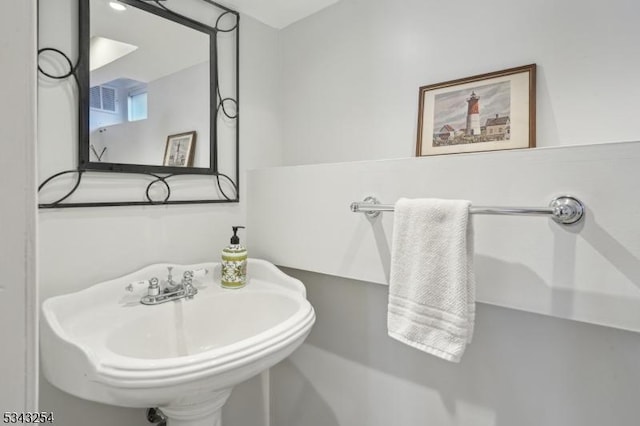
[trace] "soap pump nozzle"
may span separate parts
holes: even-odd
[[[230,242],[233,245],[238,245],[240,242],[240,240],[238,236],[237,237],[237,232],[239,228],[245,229],[245,227],[243,226],[233,226],[232,228],[233,232],[233,236],[231,237]]]

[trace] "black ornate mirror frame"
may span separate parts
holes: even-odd
[[[39,54],[50,51],[60,54],[69,66],[69,72],[61,76],[51,75],[38,66],[39,71],[47,77],[58,80],[73,76],[79,87],[79,100],[78,104],[79,118],[78,169],[61,171],[48,178],[39,185],[39,192],[49,183],[61,176],[76,173],[76,181],[71,190],[61,198],[53,202],[39,204],[39,208],[85,207],[139,205],[155,205],[239,202],[239,13],[210,0],[201,0],[221,10],[214,27],[210,27],[189,17],[180,14],[161,4],[166,0],[118,0],[121,2],[210,35],[210,152],[209,167],[178,167],[98,162],[90,162],[89,129],[89,104],[90,74],[89,67],[90,17],[89,0],[78,0],[79,12],[79,56],[75,67],[63,52],[52,48],[39,49]],[[65,202],[80,186],[83,174],[91,172],[113,172],[145,175],[151,178],[147,183],[145,195],[147,201],[97,202]],[[171,188],[168,179],[183,175],[212,175],[221,198],[192,200],[171,200]],[[235,33],[235,86],[233,96],[223,97],[219,79],[218,33]],[[225,117],[235,122],[235,180],[220,172],[218,162],[218,120]],[[153,199],[150,194],[151,187],[160,182],[165,186],[165,197],[161,199]],[[230,28],[220,27],[223,18],[231,14],[236,23]],[[222,186],[221,179],[229,184],[233,189],[233,195],[227,194]]]

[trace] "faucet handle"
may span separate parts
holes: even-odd
[[[158,296],[161,292],[158,278],[154,277],[149,280],[148,293],[149,296]]]
[[[148,280],[139,280],[141,281],[137,281],[129,283],[125,288],[125,290],[129,292],[133,292],[134,288],[134,286],[141,285],[147,285],[151,282]]]
[[[208,274],[209,270],[205,268],[201,268],[193,270],[189,271],[186,271],[185,273],[186,275],[186,272],[190,272],[192,278],[197,278],[202,277]]]
[[[204,268],[201,268],[193,270],[188,270],[183,273],[183,277],[185,280],[190,279],[192,279],[202,277],[208,274],[208,269]]]
[[[183,273],[183,278],[182,283],[186,299],[192,299],[197,292],[198,294],[198,290],[193,286],[193,279],[195,271],[188,270]]]
[[[146,280],[137,281],[129,283],[125,288],[126,291],[133,292],[134,290],[134,286],[143,285],[147,285],[148,293],[149,296],[155,296],[160,294],[160,290],[159,281],[155,276],[152,279]]]
[[[198,269],[192,270],[188,270],[183,273],[183,279],[182,281],[183,285],[192,285],[193,280],[194,278],[198,278],[204,276],[208,273],[208,270],[204,268],[200,268]]]
[[[182,284],[184,287],[191,287],[192,285],[194,272],[188,270],[183,273],[183,277]]]

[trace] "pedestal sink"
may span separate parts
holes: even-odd
[[[269,368],[291,354],[306,338],[315,320],[314,310],[306,298],[306,290],[301,282],[285,274],[266,261],[250,259],[248,266],[248,285],[242,289],[221,289],[219,282],[219,264],[173,265],[152,265],[129,275],[93,286],[79,292],[47,299],[42,305],[41,354],[43,373],[49,382],[66,392],[81,398],[112,405],[143,408],[159,407],[167,417],[169,426],[220,426],[220,411],[235,385]],[[198,293],[193,297],[150,306],[139,303],[148,290],[143,285],[135,286],[133,294],[125,291],[129,283],[156,277],[164,278],[167,266],[175,266],[173,271],[207,269],[210,273],[192,282]]]

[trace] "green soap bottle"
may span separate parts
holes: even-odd
[[[247,279],[247,252],[246,248],[240,245],[240,240],[237,234],[238,229],[244,229],[244,226],[233,226],[233,235],[230,240],[230,245],[223,249],[222,254],[222,275],[221,284],[223,288],[237,289],[245,286]]]

